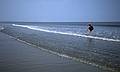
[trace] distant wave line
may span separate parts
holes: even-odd
[[[34,26],[23,25],[11,24],[14,26],[23,27],[34,30],[42,31],[52,33],[62,34],[67,35],[78,36],[88,38],[90,38],[102,40],[111,41],[120,42],[120,40],[116,39],[105,38],[101,37],[91,36],[79,34],[73,33],[62,32],[54,31],[47,30],[33,27]]]

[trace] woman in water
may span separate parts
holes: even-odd
[[[88,24],[88,30],[90,34],[92,32],[94,28],[93,28],[92,24]]]

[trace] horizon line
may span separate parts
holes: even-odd
[[[27,22],[25,23],[33,22],[37,22],[35,23],[40,22],[76,22],[77,23],[79,21],[0,21],[0,23],[4,23],[11,22]],[[120,21],[90,21],[93,22],[120,22]],[[82,21],[85,22],[91,22],[89,21]]]

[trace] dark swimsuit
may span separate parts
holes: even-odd
[[[91,31],[94,29],[93,26],[90,26],[89,29]]]

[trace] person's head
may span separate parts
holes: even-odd
[[[88,26],[92,26],[93,25],[89,23]]]

